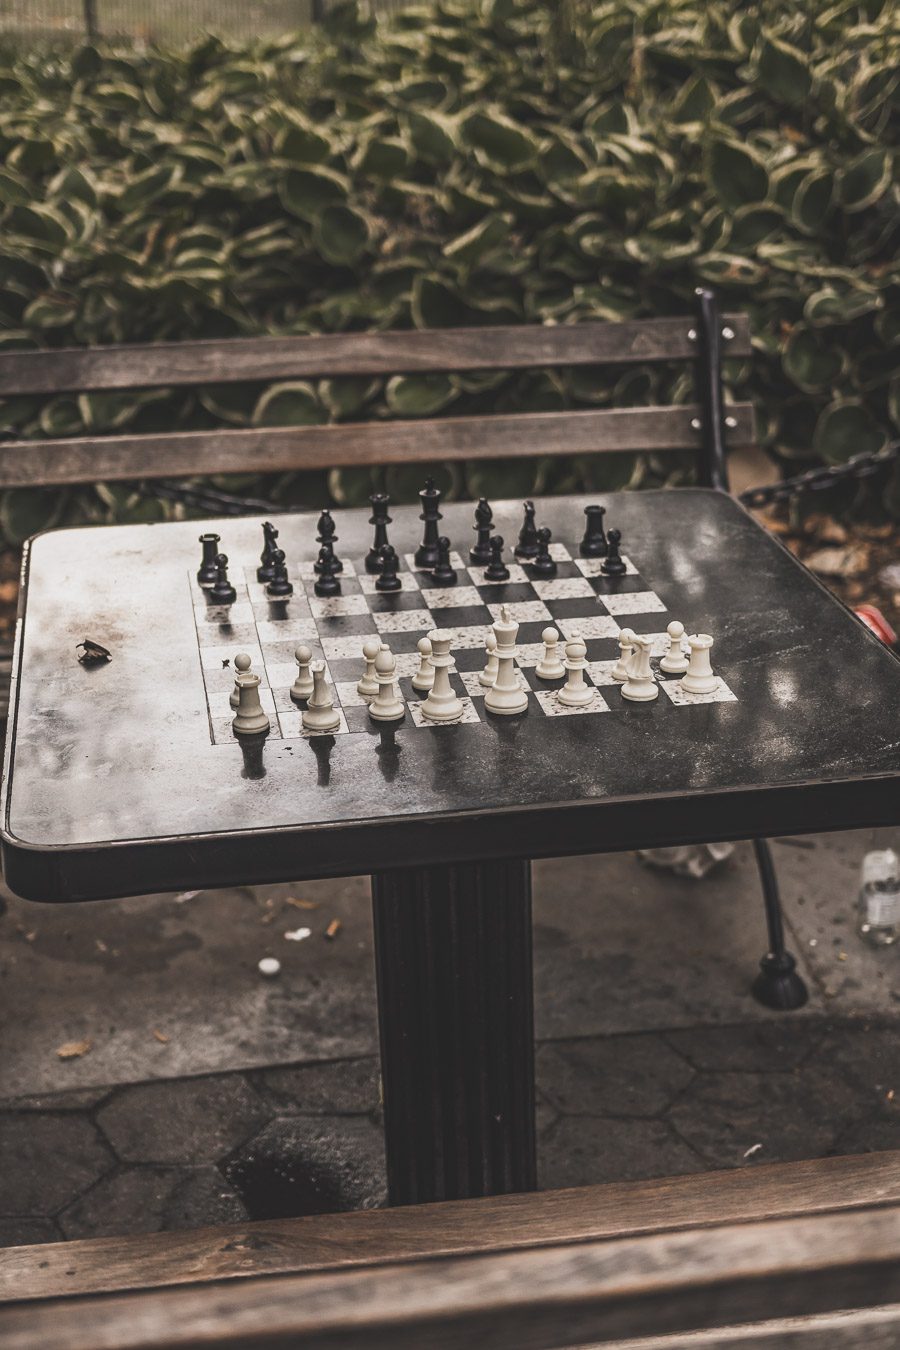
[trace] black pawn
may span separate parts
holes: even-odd
[[[330,542],[326,541],[321,546],[315,568],[318,575],[314,584],[314,592],[317,597],[329,597],[341,594],[341,585],[336,573],[335,563],[337,562]]]
[[[197,574],[198,583],[202,586],[210,586],[217,580],[217,565],[218,545],[220,541],[220,535],[213,533],[205,533],[198,538],[202,546],[202,553],[201,564]]]
[[[535,524],[535,509],[533,501],[525,501],[524,506],[524,519],[514,551],[515,557],[521,560],[529,560],[534,558],[538,552],[537,530]]]
[[[209,592],[210,598],[218,604],[232,604],[236,599],[236,590],[229,582],[227,573],[228,559],[225,554],[221,553],[216,556],[216,574],[214,583]]]
[[[438,546],[438,561],[432,573],[432,578],[435,585],[441,587],[447,587],[457,584],[457,574],[450,561],[450,541],[448,537],[440,536]]]
[[[472,563],[483,566],[489,563],[491,555],[490,542],[493,521],[492,510],[486,499],[481,498],[475,508],[473,529],[476,533],[476,542],[469,551],[469,558]]]
[[[341,572],[343,567],[342,561],[335,555],[334,546],[337,536],[335,523],[327,507],[322,512],[317,523],[317,540],[321,546],[329,545],[331,549],[330,562],[332,574]],[[316,573],[321,572],[321,553],[320,558],[314,566]]]
[[[271,561],[273,575],[266,587],[266,594],[273,598],[284,598],[293,594],[293,587],[288,578],[284,551],[276,548],[272,554]]]
[[[374,536],[372,546],[366,555],[364,562],[366,572],[372,574],[380,573],[382,567],[381,550],[388,543],[387,530],[387,525],[391,523],[391,518],[388,513],[389,497],[386,493],[375,493],[369,498],[372,509],[372,514],[368,522],[374,526]]]
[[[262,583],[271,581],[274,576],[273,556],[277,550],[278,530],[269,522],[264,522],[262,526],[264,537],[264,545],[260,560],[260,564],[257,569],[257,581]]]
[[[608,543],[603,524],[606,509],[600,505],[588,505],[584,510],[586,521],[585,533],[580,543],[580,555],[586,557],[606,557],[608,550]]]
[[[414,556],[415,566],[420,569],[431,570],[438,564],[438,523],[442,517],[439,509],[441,494],[436,487],[433,479],[428,478],[424,487],[418,494],[423,507],[419,518],[424,522],[423,536],[422,541]]]
[[[401,582],[398,575],[399,563],[399,558],[393,546],[389,544],[382,545],[380,556],[381,570],[375,582],[376,590],[380,592],[393,592],[401,589]]]
[[[557,572],[557,564],[550,554],[549,547],[552,536],[550,529],[545,527],[536,531],[537,547],[537,552],[531,564],[531,570],[534,574],[544,577],[554,577]]]
[[[504,544],[503,538],[497,534],[490,538],[490,548],[491,552],[490,561],[484,572],[484,580],[489,581],[501,581],[508,580],[510,576],[509,570],[504,563],[502,556]]]
[[[619,576],[625,574],[627,569],[625,564],[620,555],[621,532],[616,529],[610,529],[608,533],[608,553],[601,566],[601,573],[610,576]]]

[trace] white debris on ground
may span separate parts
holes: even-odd
[[[669,870],[678,875],[701,879],[733,854],[735,846],[732,842],[699,844],[638,850],[638,856],[643,862],[660,869]]]
[[[293,941],[301,941],[310,937],[312,930],[308,927],[301,927],[294,930],[285,931],[283,935],[286,940]]]
[[[271,957],[264,957],[258,963],[258,970],[265,978],[272,978],[278,975],[281,970],[281,964],[278,959]]]

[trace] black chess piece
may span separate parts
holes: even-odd
[[[321,544],[315,569],[318,574],[314,584],[314,594],[319,597],[329,597],[341,594],[341,585],[336,573],[335,563],[337,563],[330,540]]]
[[[537,552],[531,564],[531,572],[542,577],[554,577],[557,572],[557,564],[548,551],[552,536],[550,528],[544,527],[536,531],[537,547]]]
[[[329,511],[326,507],[321,513],[317,525],[317,540],[321,546],[328,544],[331,548],[330,563],[332,574],[342,572],[343,564],[336,554],[334,546],[337,539],[335,523]],[[322,558],[320,554],[320,560],[314,564],[314,569],[317,574],[321,571],[320,563]]]
[[[428,478],[423,489],[418,494],[423,507],[419,518],[424,522],[422,541],[414,556],[415,566],[420,569],[431,570],[438,564],[438,523],[442,518],[439,508],[441,495],[432,478]]]
[[[610,529],[607,536],[608,546],[607,555],[601,565],[601,572],[608,576],[619,576],[625,574],[627,569],[625,564],[620,555],[621,532],[616,529]]]
[[[217,579],[217,563],[218,545],[220,541],[220,535],[213,533],[205,533],[198,538],[202,546],[202,553],[201,564],[197,574],[198,583],[202,586],[211,586]]]
[[[377,592],[393,592],[401,589],[402,584],[398,575],[399,563],[399,558],[393,546],[389,544],[384,544],[381,549],[381,570],[375,582]]]
[[[269,522],[264,522],[262,526],[264,537],[264,545],[256,575],[259,583],[271,582],[274,576],[273,556],[277,549],[278,530]]]
[[[606,509],[600,505],[590,505],[583,508],[586,519],[585,532],[579,547],[580,555],[586,557],[606,557],[608,550],[608,543],[603,524]]]
[[[293,594],[293,587],[288,578],[284,551],[277,548],[272,553],[271,560],[273,575],[266,587],[267,596],[277,599],[284,599]]]
[[[476,533],[476,542],[469,551],[470,562],[482,566],[489,564],[491,555],[490,548],[490,541],[493,519],[492,510],[486,499],[481,498],[475,508],[473,529]]]
[[[216,574],[214,583],[209,592],[210,597],[216,604],[232,604],[236,599],[236,591],[229,581],[227,573],[228,559],[224,553],[219,553],[216,557]]]
[[[502,555],[504,546],[504,539],[498,535],[493,535],[490,540],[491,555],[489,564],[485,569],[484,578],[487,582],[509,580],[510,573],[503,561]]]
[[[438,561],[432,573],[432,578],[435,586],[447,587],[457,584],[457,574],[450,561],[450,539],[446,536],[440,536],[438,543]]]
[[[388,542],[387,525],[391,523],[391,518],[388,513],[389,497],[386,493],[376,493],[371,495],[369,499],[372,507],[372,514],[368,522],[374,526],[374,536],[372,546],[366,555],[364,562],[366,572],[372,574],[380,573],[382,567],[381,550]]]
[[[524,503],[524,517],[523,522],[514,551],[514,556],[521,560],[531,560],[538,554],[537,532],[535,524],[535,507],[533,502],[529,500]]]

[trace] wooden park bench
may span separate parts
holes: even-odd
[[[0,1345],[10,1350],[155,1350],[194,1347],[327,1347],[332,1350],[463,1350],[488,1344],[498,1350],[551,1350],[562,1345],[632,1350],[892,1350],[900,1341],[900,1153],[888,1152],[571,1190],[225,1226],[195,1231],[96,1239],[0,1250]]]

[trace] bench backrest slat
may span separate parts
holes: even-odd
[[[682,317],[614,323],[401,331],[180,342],[33,352],[15,351],[0,353],[0,396],[165,387],[347,375],[391,375],[401,373],[534,368],[573,365],[650,363],[694,359],[698,351],[691,318]],[[747,315],[725,315],[722,324],[734,334],[726,345],[728,356],[744,357],[752,350]]]

